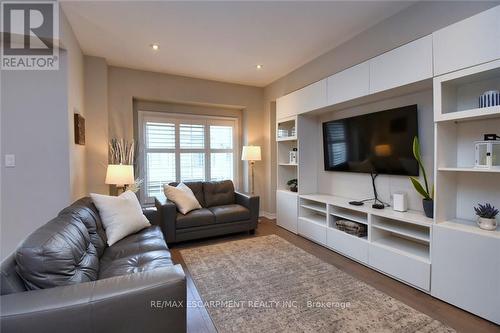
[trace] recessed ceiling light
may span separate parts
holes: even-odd
[[[263,65],[261,64],[257,64],[256,67],[258,70],[259,70],[263,68]]]
[[[156,51],[157,50],[159,49],[159,44],[157,43],[153,43],[152,45],[151,43],[151,48]]]

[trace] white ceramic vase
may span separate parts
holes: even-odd
[[[477,221],[478,226],[482,229],[492,231],[492,230],[496,230],[497,226],[497,222],[495,218],[491,219],[487,218],[483,218],[479,217]]]

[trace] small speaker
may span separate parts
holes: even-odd
[[[401,192],[397,192],[393,194],[393,210],[395,211],[406,212],[408,209],[408,202],[406,193]]]

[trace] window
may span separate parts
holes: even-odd
[[[237,119],[233,118],[210,117],[176,116],[147,112],[139,112],[140,124],[140,152],[142,156],[140,160],[140,170],[144,183],[142,189],[142,200],[153,197],[164,198],[163,189],[163,184],[178,181],[235,180],[237,171],[237,144],[236,139]]]

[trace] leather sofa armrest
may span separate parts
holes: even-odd
[[[175,223],[177,215],[177,208],[175,204],[171,201],[167,199],[163,199],[161,202],[158,198],[155,198],[155,205],[157,209],[159,216],[160,225],[167,243],[175,242],[175,233],[176,235]]]
[[[186,281],[184,273],[180,265],[170,267],[160,268],[149,271],[114,277],[85,283],[38,290],[29,291],[1,296],[1,322],[0,331],[5,333],[12,332],[120,332],[161,331],[186,332]]]
[[[159,213],[157,209],[151,208],[147,207],[149,208],[143,208],[143,213],[152,225],[159,225],[160,221],[159,220]]]
[[[260,197],[258,196],[239,192],[235,192],[235,202],[247,208],[250,212],[250,216],[252,227],[252,229],[256,229],[257,225],[259,214]]]

